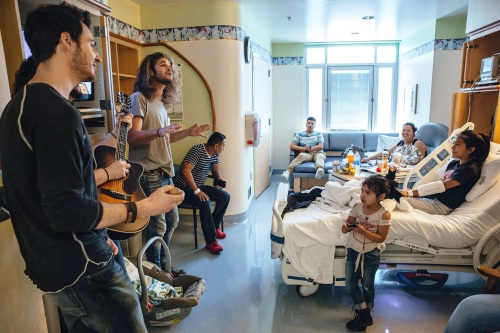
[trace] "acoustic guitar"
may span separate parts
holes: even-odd
[[[94,149],[94,158],[98,168],[105,168],[115,161],[125,161],[131,165],[129,172],[126,177],[106,182],[98,187],[99,201],[107,203],[116,203],[135,202],[147,198],[139,184],[139,180],[144,170],[143,166],[138,163],[130,161],[126,158],[126,154],[128,127],[128,123],[120,122],[119,131],[116,148],[104,145],[98,146]],[[123,240],[131,237],[146,227],[149,221],[149,217],[140,219],[138,217],[134,223],[122,223],[109,227],[111,238],[117,240]],[[130,99],[127,94],[120,92],[117,95],[117,111],[128,114],[130,109]]]

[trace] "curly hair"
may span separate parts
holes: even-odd
[[[374,175],[365,179],[362,184],[363,186],[366,185],[371,191],[375,193],[377,197],[383,194],[385,194],[386,199],[387,198],[390,192],[391,184],[390,180],[380,175]]]
[[[142,61],[139,67],[136,81],[134,84],[134,92],[141,92],[148,100],[155,89],[154,83],[155,65],[159,59],[164,58],[170,62],[172,69],[172,81],[166,85],[163,91],[161,99],[167,108],[168,108],[180,102],[182,87],[178,69],[170,55],[160,52],[156,52],[145,57]]]

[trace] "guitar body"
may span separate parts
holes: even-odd
[[[146,198],[146,197],[140,185],[139,181],[144,169],[141,164],[127,160],[124,160],[131,165],[127,177],[117,180],[111,180],[99,186],[98,189],[99,201],[107,203],[115,203],[136,202]],[[138,217],[134,223],[122,223],[106,228],[111,231],[116,231],[113,235],[112,239],[121,240],[131,237],[146,227],[149,221],[149,217],[141,219]],[[97,146],[94,150],[94,158],[96,162],[97,168],[104,168],[114,162],[116,150],[114,147],[106,146]],[[117,233],[125,233],[120,235]]]

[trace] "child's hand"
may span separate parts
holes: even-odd
[[[346,234],[346,233],[350,232],[350,229],[345,225],[347,224],[343,224],[341,229],[342,233]]]

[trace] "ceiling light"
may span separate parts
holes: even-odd
[[[292,17],[291,16],[287,16],[287,20],[290,21],[291,21]]]
[[[374,16],[363,16],[362,19],[365,20],[373,20],[374,18]]]

